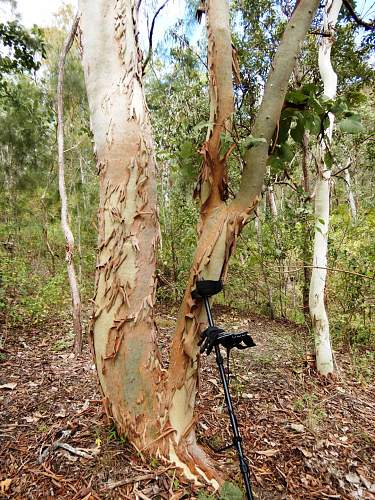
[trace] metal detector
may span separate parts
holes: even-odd
[[[200,352],[208,355],[215,349],[216,360],[224,390],[225,400],[233,433],[232,445],[224,448],[222,450],[233,446],[236,448],[239,459],[239,463],[245,486],[246,494],[248,500],[253,500],[253,496],[251,486],[249,468],[242,447],[242,439],[239,431],[236,417],[234,413],[232,401],[229,389],[229,373],[226,379],[223,360],[220,350],[220,346],[227,348],[227,355],[229,360],[229,352],[231,348],[245,349],[256,345],[248,332],[229,333],[220,328],[215,327],[213,320],[209,301],[209,297],[218,293],[222,290],[223,286],[221,281],[204,280],[196,281],[196,288],[192,293],[193,299],[203,299],[209,326],[201,335],[200,346]]]

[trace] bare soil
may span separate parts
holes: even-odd
[[[338,376],[325,381],[315,374],[313,357],[305,353],[310,341],[303,329],[287,322],[279,322],[252,315],[239,315],[236,311],[221,308],[215,311],[219,324],[234,330],[249,330],[257,345],[250,350],[233,352],[231,356],[231,391],[250,467],[256,499],[375,499],[375,386],[370,366],[366,368],[366,377],[361,377],[347,352],[337,352]],[[21,329],[6,331],[6,341],[0,353],[0,497],[19,499],[177,499],[206,498],[214,492],[205,485],[195,486],[184,479],[175,468],[154,460],[145,463],[140,454],[120,438],[105,418],[91,356],[86,345],[82,356],[76,359],[71,353],[68,321],[51,321],[41,326],[26,325]],[[242,485],[235,453],[231,449],[220,453],[215,451],[232,440],[221,387],[213,355],[202,359],[200,394],[197,407],[198,436],[202,445],[213,457],[232,482]],[[158,312],[161,349],[166,364],[169,344],[175,318],[173,312]]]

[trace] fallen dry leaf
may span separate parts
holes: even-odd
[[[0,482],[0,491],[2,495],[6,494],[9,489],[10,485],[12,481],[13,480],[8,478]]]
[[[300,451],[301,451],[301,452],[306,458],[310,458],[312,457],[312,453],[309,451],[303,448],[299,447],[296,448]]]
[[[0,384],[0,389],[14,390],[17,385],[17,383],[9,383],[1,385]]]
[[[268,450],[260,451],[256,451],[257,454],[262,455],[269,457],[276,455],[279,451],[279,449],[266,449]]]
[[[355,473],[349,472],[351,473],[346,474],[345,477],[348,482],[352,484],[359,484],[360,482],[360,477]]]
[[[293,423],[291,423],[289,427],[296,432],[301,433],[303,433],[305,431],[305,427],[301,424]]]

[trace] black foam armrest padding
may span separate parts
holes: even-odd
[[[209,297],[218,293],[223,289],[223,284],[221,280],[217,281],[211,280],[197,280],[196,283],[196,289],[192,291],[192,297],[195,299],[200,298]]]

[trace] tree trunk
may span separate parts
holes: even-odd
[[[138,42],[138,13],[134,1],[80,0],[83,62],[100,183],[99,234],[96,275],[95,307],[92,325],[93,343],[98,374],[108,414],[113,418],[120,434],[124,435],[138,448],[157,453],[165,418],[164,378],[156,343],[156,328],[154,320],[154,307],[156,283],[156,254],[159,238],[159,228],[156,204],[155,153],[142,83],[142,64]]]
[[[229,117],[233,100],[232,83],[229,79],[231,59],[228,48],[230,41],[229,25],[221,26],[216,16],[229,23],[228,6],[226,0],[215,0],[208,3],[208,25],[210,81],[214,83],[215,92],[210,91],[211,103],[211,123],[215,123],[209,130],[206,142],[202,148],[204,162],[199,179],[198,193],[201,200],[201,220],[198,227],[199,239],[191,270],[188,284],[180,311],[171,353],[168,388],[171,395],[169,414],[171,424],[177,431],[175,435],[172,455],[175,462],[188,464],[187,476],[191,470],[195,474],[204,472],[206,479],[217,478],[217,474],[196,443],[195,436],[194,411],[199,365],[198,346],[199,334],[207,321],[201,302],[192,299],[191,292],[198,278],[217,280],[225,278],[230,257],[235,248],[237,237],[258,203],[263,183],[270,142],[279,119],[289,80],[301,42],[305,36],[318,5],[318,1],[301,0],[288,24],[277,52],[268,78],[261,106],[254,124],[253,136],[263,138],[265,142],[248,150],[240,190],[236,198],[229,205],[225,205],[226,160],[230,151],[221,156],[217,148],[221,147],[217,137],[230,127]],[[224,94],[225,106],[220,108],[220,98]],[[211,48],[221,47],[219,55]],[[226,108],[227,114],[218,112]],[[215,33],[220,43],[215,43]]]
[[[346,167],[344,171],[344,177],[347,195],[348,203],[349,204],[352,221],[355,222],[357,221],[357,210],[354,196],[351,185],[351,178],[349,170],[349,167],[351,163],[351,159],[349,157]]]
[[[266,192],[266,198],[268,207],[273,218],[277,218],[278,214],[278,212],[275,197],[274,190],[272,186],[268,186]]]
[[[81,40],[86,84],[100,177],[99,240],[94,317],[92,326],[95,355],[99,378],[109,415],[113,418],[120,433],[125,435],[137,448],[146,453],[160,455],[180,466],[188,478],[202,477],[216,486],[221,476],[196,443],[194,412],[199,364],[198,346],[199,334],[206,320],[201,301],[192,299],[191,292],[198,277],[224,280],[230,255],[234,249],[237,236],[259,200],[268,153],[268,147],[278,121],[300,42],[304,39],[318,5],[319,0],[301,0],[291,19],[277,53],[255,127],[257,137],[263,137],[265,143],[248,151],[246,171],[239,195],[230,205],[226,205],[226,161],[232,150],[220,151],[221,133],[230,132],[233,109],[232,73],[232,50],[229,26],[229,7],[226,0],[209,0],[207,5],[211,111],[211,126],[202,149],[203,163],[197,193],[201,201],[201,218],[198,229],[199,238],[184,299],[180,309],[173,341],[167,381],[161,366],[156,346],[156,331],[153,319],[156,255],[159,232],[156,208],[156,189],[154,152],[142,85],[142,71],[137,38],[137,11],[133,0],[110,2],[106,0],[79,0],[82,11]]]
[[[275,315],[271,285],[270,285],[267,272],[264,261],[263,243],[262,239],[262,235],[261,220],[258,214],[255,219],[255,225],[257,238],[258,252],[260,259],[260,264],[263,276],[264,282],[266,287],[268,300],[268,307],[269,315],[270,319],[274,319]]]
[[[334,121],[334,117],[330,112],[329,117],[329,126],[325,132],[325,136],[320,143],[318,153],[318,177],[316,186],[315,205],[315,217],[316,221],[313,257],[313,265],[310,288],[309,299],[310,313],[315,336],[316,358],[318,371],[323,375],[327,375],[334,370],[328,318],[325,307],[325,288],[326,284],[329,216],[330,192],[330,184],[331,172],[324,159],[327,148],[327,144],[331,145]],[[332,67],[330,55],[334,39],[334,29],[343,0],[333,0],[326,3],[323,24],[323,29],[326,36],[321,37],[319,52],[319,68],[324,86],[324,94],[331,99],[336,98],[337,76]]]
[[[80,354],[82,350],[82,334],[81,311],[81,303],[79,289],[73,260],[74,252],[74,238],[69,225],[68,216],[68,207],[67,196],[65,186],[64,138],[63,121],[63,84],[65,60],[68,52],[73,42],[78,23],[78,17],[76,17],[73,23],[71,30],[64,43],[59,60],[58,71],[57,102],[58,128],[57,132],[58,152],[59,174],[59,190],[61,201],[61,224],[64,234],[66,242],[66,257],[68,277],[70,286],[73,312],[74,350],[76,355]]]
[[[306,325],[311,326],[311,319],[309,311],[309,290],[311,279],[311,269],[309,265],[311,261],[311,230],[305,217],[305,229],[303,237],[302,253],[303,259],[303,271],[302,306],[302,310],[305,320]],[[306,131],[303,135],[302,148],[302,160],[303,182],[303,187],[304,191],[303,200],[305,211],[307,211],[307,204],[311,202],[310,183],[310,179],[308,165],[308,155],[309,137]]]

